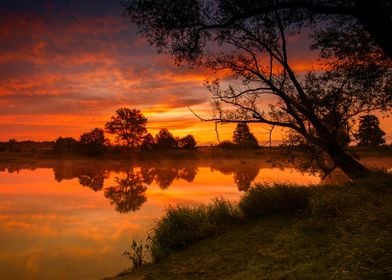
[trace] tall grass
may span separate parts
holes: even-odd
[[[190,207],[186,206],[169,207],[162,219],[157,222],[152,234],[151,252],[154,259],[159,260],[171,253],[208,237],[222,233],[233,226],[264,217],[277,214],[289,217],[297,216],[331,227],[339,234],[346,235],[351,232],[360,231],[376,222],[378,223],[374,228],[380,227],[379,232],[386,228],[391,227],[392,215],[391,191],[392,175],[380,172],[371,177],[342,185],[311,186],[275,185],[257,185],[252,188],[235,204],[219,198],[210,204]],[[380,213],[380,207],[384,207],[382,213],[377,216],[373,213]],[[362,249],[362,245],[352,245]],[[372,232],[369,227],[368,231]]]
[[[300,187],[296,186],[279,184],[275,186],[259,184],[249,190],[242,198],[239,203],[239,206],[246,218],[260,218],[272,214],[295,214],[299,211],[307,208],[309,201],[309,187]]]
[[[170,206],[163,217],[157,223],[152,235],[151,250],[152,255],[155,260],[159,260],[171,252],[178,250],[198,241],[226,230],[227,226],[240,223],[242,220],[241,214],[237,206],[230,202],[222,199],[217,199],[211,204],[191,207],[180,206],[174,207]]]

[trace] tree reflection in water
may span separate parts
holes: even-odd
[[[90,188],[95,191],[98,191],[102,189],[104,185],[104,180],[108,178],[110,173],[106,170],[101,170],[100,172],[96,172],[94,173],[90,172],[86,174],[82,174],[78,176],[79,182],[80,185],[86,186]]]
[[[249,168],[240,168],[233,172],[234,180],[234,181],[237,186],[239,191],[246,191],[250,188],[251,184],[255,179],[257,176],[259,172],[259,168],[253,166],[249,166]]]
[[[136,172],[132,168],[126,172],[126,177],[115,177],[116,185],[111,187],[105,188],[104,193],[105,197],[109,199],[111,204],[114,204],[117,212],[123,213],[131,211],[135,211],[139,209],[143,203],[147,201],[145,194],[146,189],[147,191],[147,186],[140,171]]]
[[[147,200],[145,193],[148,186],[154,183],[162,189],[167,189],[176,180],[182,179],[188,182],[192,182],[198,173],[197,162],[180,162],[162,162],[162,164],[144,162],[140,167],[136,167],[115,163],[107,163],[68,161],[60,161],[50,166],[43,166],[53,168],[55,180],[59,182],[76,178],[78,179],[80,185],[90,188],[95,192],[103,190],[105,197],[109,199],[111,204],[114,205],[116,210],[121,213],[138,210]],[[250,161],[234,161],[230,162],[224,161],[208,162],[211,169],[234,177],[234,181],[240,191],[247,191],[251,184],[259,173],[260,165]],[[10,172],[16,172],[21,169],[32,169],[41,167],[37,165],[8,165],[2,169]],[[105,188],[105,180],[108,179],[111,171],[122,174],[114,178],[115,184]]]

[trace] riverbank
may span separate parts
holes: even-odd
[[[172,246],[158,262],[140,267],[119,275],[113,279],[312,279],[316,278],[325,279],[389,279],[392,275],[392,183],[391,176],[380,173],[373,177],[339,186],[335,185],[307,187],[297,187],[294,194],[282,185],[283,191],[263,188],[244,203],[240,202],[239,211],[228,208],[234,216],[241,219],[215,219],[223,230],[210,231],[207,227],[208,236],[199,235],[200,238],[190,239],[178,234],[179,227],[173,226],[173,233],[166,232],[167,240],[160,240],[162,247],[169,241],[182,246]],[[208,219],[191,220],[191,225],[184,225],[196,229],[205,228],[203,222]],[[180,213],[184,213],[184,208],[172,209]],[[291,192],[291,199],[286,196]]]

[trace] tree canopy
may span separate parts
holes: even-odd
[[[161,51],[168,52],[179,62],[206,66],[216,71],[225,70],[232,73],[233,85],[223,88],[219,80],[211,81],[206,84],[213,96],[214,116],[205,120],[220,122],[252,123],[257,122],[289,129],[316,147],[352,178],[365,176],[369,171],[347,153],[339,140],[348,123],[360,114],[374,110],[390,110],[392,103],[392,64],[388,44],[381,38],[392,31],[390,20],[390,5],[388,1],[305,1],[276,1],[188,0],[184,1],[154,0],[131,0],[124,2],[127,14],[132,22],[137,24],[142,34]],[[319,55],[324,68],[302,75],[294,70],[289,54],[290,38],[305,28],[311,29],[312,47]],[[374,30],[381,22],[385,23],[381,29]],[[378,18],[368,16],[377,12]]]
[[[197,144],[195,139],[193,135],[186,135],[186,136],[179,139],[178,144],[179,148],[188,149],[192,149],[196,148],[196,144]]]
[[[255,136],[251,133],[249,128],[247,124],[245,123],[238,123],[233,134],[233,143],[234,143],[244,148],[257,148],[259,147],[258,142]]]
[[[385,143],[385,133],[380,127],[378,118],[374,115],[366,115],[360,117],[359,126],[357,133],[355,135],[358,141],[358,146],[370,146],[374,147],[379,146]]]
[[[140,145],[143,140],[143,138],[147,132],[146,126],[147,120],[139,110],[135,109],[121,108],[117,110],[115,115],[111,117],[111,120],[105,124],[105,129],[107,133],[116,134],[115,142],[122,143],[129,147],[134,148]]]
[[[79,143],[80,143],[82,148],[87,154],[92,155],[97,155],[103,153],[104,151],[106,141],[103,130],[99,128],[95,128],[89,132],[83,133],[80,137]]]
[[[178,143],[177,141],[169,130],[165,128],[164,128],[160,130],[155,137],[155,142],[158,149],[172,149],[177,148]]]

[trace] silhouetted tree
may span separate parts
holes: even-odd
[[[178,140],[178,144],[179,148],[190,149],[194,149],[196,146],[196,141],[193,135],[186,135],[185,137],[181,138]]]
[[[233,133],[233,137],[232,138],[234,143],[243,148],[257,148],[259,147],[258,142],[254,135],[250,131],[249,126],[245,123],[238,123]]]
[[[147,187],[140,172],[135,172],[132,170],[128,170],[125,177],[115,177],[116,186],[109,187],[104,190],[104,194],[110,201],[110,203],[116,205],[116,211],[121,213],[125,213],[131,211],[135,211],[139,209],[143,203],[147,201],[145,194]]]
[[[155,141],[153,137],[150,133],[149,133],[144,136],[140,147],[142,151],[146,151],[151,150],[155,148]]]
[[[82,151],[83,151],[90,155],[98,155],[104,152],[105,150],[105,144],[106,142],[103,129],[98,128],[96,128],[91,131],[86,133],[83,133],[80,137],[79,143],[81,144]]]
[[[144,137],[147,132],[146,126],[147,120],[142,114],[139,110],[133,109],[123,108],[119,108],[116,112],[115,116],[112,116],[110,121],[105,124],[105,129],[107,133],[115,134],[117,135],[115,139],[116,142],[125,143],[129,147],[134,148],[140,145]]]
[[[370,146],[374,147],[379,146],[385,143],[385,133],[379,126],[379,122],[378,118],[374,115],[366,115],[360,117],[359,126],[358,130],[355,136],[359,142],[358,141],[358,146]]]
[[[19,144],[17,140],[13,138],[11,140],[10,138],[8,142],[7,143],[7,150],[11,152],[19,152],[21,151],[19,146],[18,146]]]
[[[58,137],[60,138],[56,139],[53,149],[54,152],[57,153],[72,153],[76,151],[78,142],[77,140],[71,137],[64,137],[66,138]]]
[[[177,148],[177,142],[173,135],[165,128],[164,128],[160,130],[155,137],[155,142],[158,149],[173,149]]]
[[[163,1],[139,0],[123,0],[122,3],[131,21],[140,26],[143,33],[147,34],[149,39],[157,45],[164,47],[169,44],[178,51],[199,53],[205,42],[205,36],[211,34],[217,29],[235,28],[238,23],[263,18],[276,13],[283,13],[288,15],[289,23],[298,26],[302,26],[310,22],[324,22],[328,20],[333,21],[342,18],[347,22],[356,22],[388,56],[392,59],[392,42],[387,38],[392,38],[392,3],[388,0],[376,0],[372,1],[356,0],[339,0],[335,1],[325,0],[307,0],[303,1],[293,0],[278,0],[274,1],[266,0],[251,1],[213,0],[209,1],[193,0],[167,0]],[[186,48],[180,43],[189,39],[195,43]],[[179,30],[185,31],[181,37]],[[169,36],[173,36],[174,40],[168,40]],[[347,41],[353,37],[346,37]]]
[[[364,1],[238,1],[224,0],[207,2],[194,0],[181,1],[173,0],[154,1],[144,0],[124,1],[130,20],[138,25],[141,31],[159,50],[171,53],[177,61],[206,66],[214,70],[229,70],[238,81],[236,87],[221,88],[219,81],[213,81],[206,85],[213,95],[214,117],[203,119],[209,121],[243,123],[262,123],[286,128],[294,131],[301,137],[319,149],[323,158],[332,161],[333,165],[339,167],[351,178],[359,178],[367,175],[369,170],[347,153],[338,140],[347,123],[361,113],[376,110],[389,110],[392,104],[392,70],[390,58],[386,57],[374,42],[387,41],[375,35],[391,25],[389,16],[385,16],[385,12],[390,13],[389,4],[385,1],[368,2]],[[314,14],[328,15],[312,34],[313,48],[319,51],[326,67],[318,72],[310,72],[305,76],[296,74],[290,62],[288,47],[291,41],[287,38],[305,26],[313,28],[312,23],[320,19]],[[358,54],[364,45],[372,53],[364,61]],[[376,30],[369,28],[381,18],[386,22],[382,29]],[[348,11],[357,13],[352,20],[344,19]],[[380,18],[368,16],[376,10],[380,12]],[[337,32],[339,26],[347,27],[348,32]],[[364,28],[360,25],[356,28],[357,19],[366,23]],[[340,43],[345,37],[347,41],[337,45],[334,39]],[[346,42],[351,41],[358,45],[354,47]],[[362,38],[361,34],[372,34]],[[383,34],[392,32],[390,28]],[[348,52],[343,48],[349,46]],[[336,18],[329,17],[336,14]]]

